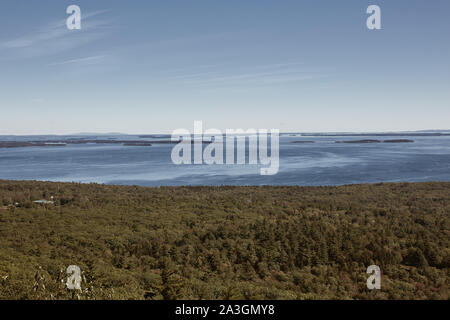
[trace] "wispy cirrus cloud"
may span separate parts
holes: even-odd
[[[106,58],[106,56],[102,55],[98,55],[96,56],[92,56],[81,58],[67,60],[65,61],[57,62],[49,64],[50,66],[63,65],[75,64],[78,65],[88,65],[95,64],[99,62],[100,62]]]
[[[52,22],[40,28],[33,32],[11,39],[0,41],[0,51],[2,51],[2,60],[18,59],[23,58],[32,58],[60,53],[94,41],[101,38],[105,35],[105,30],[109,27],[110,21],[105,19],[92,19],[94,18],[108,11],[109,10],[103,10],[82,14],[82,30],[68,30],[66,27],[66,20],[64,19]]]
[[[179,85],[183,85],[209,87],[231,87],[240,86],[255,87],[308,81],[329,78],[329,74],[308,71],[298,68],[304,63],[284,63],[282,64],[258,65],[250,67],[246,72],[235,72],[222,70],[218,71],[211,70],[206,72],[192,73],[182,74],[168,77],[168,80]]]

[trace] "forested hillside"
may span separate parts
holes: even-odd
[[[152,188],[87,184],[0,181],[0,299],[448,299],[450,267],[450,183],[409,183],[320,187],[172,187]],[[82,291],[66,290],[66,267],[77,264],[83,272]],[[366,267],[373,264],[379,265],[382,271],[381,290],[368,290],[366,286]],[[33,204],[33,200],[54,200],[53,204]]]

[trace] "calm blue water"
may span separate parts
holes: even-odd
[[[23,180],[69,181],[152,186],[174,185],[334,185],[381,182],[416,181],[450,181],[450,136],[439,137],[314,137],[280,136],[280,166],[278,174],[273,176],[259,176],[259,167],[247,165],[173,165],[170,156],[173,145],[163,144],[155,144],[149,147],[126,146],[111,144],[68,145],[64,147],[35,147],[0,149],[0,179]],[[335,140],[359,140],[362,139],[410,139],[416,141],[412,143],[339,144]],[[0,140],[37,140],[37,137],[0,137]],[[294,144],[290,141],[303,139],[316,141],[311,144]],[[136,136],[116,136],[111,138],[141,140]],[[88,138],[108,139],[105,136]],[[54,137],[40,137],[45,140]]]

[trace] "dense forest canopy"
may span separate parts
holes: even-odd
[[[0,181],[0,299],[448,299],[450,262],[449,235],[450,183],[396,183],[331,187],[172,187],[150,188],[130,186],[22,181]],[[65,287],[68,265],[78,265],[82,271],[82,291],[70,291]],[[368,290],[366,268],[373,264],[380,266],[382,274],[381,290]],[[40,199],[51,200],[55,203],[41,204],[32,202]]]

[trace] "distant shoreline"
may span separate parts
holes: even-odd
[[[80,137],[80,138],[59,139],[37,140],[31,140],[19,141],[13,140],[9,141],[5,140],[0,142],[0,148],[38,147],[62,147],[70,144],[74,144],[78,145],[83,144],[121,144],[125,146],[151,146],[154,144],[176,144],[181,141],[173,141],[170,139],[155,140],[155,136],[152,140],[129,140],[110,138],[104,139],[89,139]],[[315,135],[301,134],[300,137],[311,137],[315,136],[320,137],[363,137],[367,136],[374,137],[384,137],[382,136],[399,137],[405,136],[426,137],[430,136],[437,137],[441,137],[450,136],[450,134],[437,133],[435,134],[375,134],[371,135],[367,134],[339,134],[334,135],[330,134],[321,134]],[[371,139],[362,139],[358,140],[349,140],[335,141],[335,143],[411,143],[415,140],[407,139],[389,139],[385,140]],[[314,143],[317,141],[309,140],[295,140],[289,142],[295,144]],[[141,138],[148,138],[151,136],[138,136]],[[209,141],[203,141],[204,144],[212,143]],[[281,134],[282,136],[286,134]]]
[[[18,180],[12,179],[0,179],[0,185],[5,183],[30,184],[38,183],[54,185],[60,184],[67,185],[89,185],[109,187],[128,188],[147,188],[151,189],[180,188],[190,188],[194,189],[201,188],[226,189],[233,188],[279,188],[283,189],[288,188],[319,188],[317,189],[326,188],[338,188],[347,187],[368,186],[391,185],[407,185],[430,184],[446,184],[450,185],[450,181],[444,180],[414,181],[391,181],[369,182],[355,183],[333,184],[310,185],[306,184],[288,184],[284,185],[280,184],[264,184],[260,185],[256,184],[236,185],[231,184],[211,185],[206,184],[166,185],[150,185],[128,184],[97,182],[60,181],[28,179],[30,180],[22,179]]]
[[[414,141],[415,140],[403,139],[399,139],[381,140],[377,140],[368,139],[364,140],[349,140],[339,141],[335,141],[335,143],[413,143]]]
[[[347,136],[422,136],[431,136],[429,137],[438,136],[450,136],[450,129],[441,130],[431,130],[393,131],[385,132],[381,131],[375,132],[290,132],[288,131],[280,132],[280,136],[307,136],[311,137],[313,136],[324,137]],[[0,134],[0,139],[3,137],[54,137],[54,139],[58,139],[61,137],[77,137],[74,139],[87,139],[90,137],[109,137],[132,136],[142,139],[147,138],[152,138],[156,139],[161,138],[170,138],[172,133],[153,133],[149,134],[129,133],[118,133],[114,132],[112,133],[84,133],[62,134]]]
[[[130,140],[90,140],[78,139],[76,140],[55,140],[33,141],[0,141],[0,148],[6,148],[29,147],[40,147],[44,146],[46,147],[65,146],[69,144],[121,144],[125,146],[150,146],[153,144],[174,144],[179,142],[177,141],[166,140],[154,141]]]

